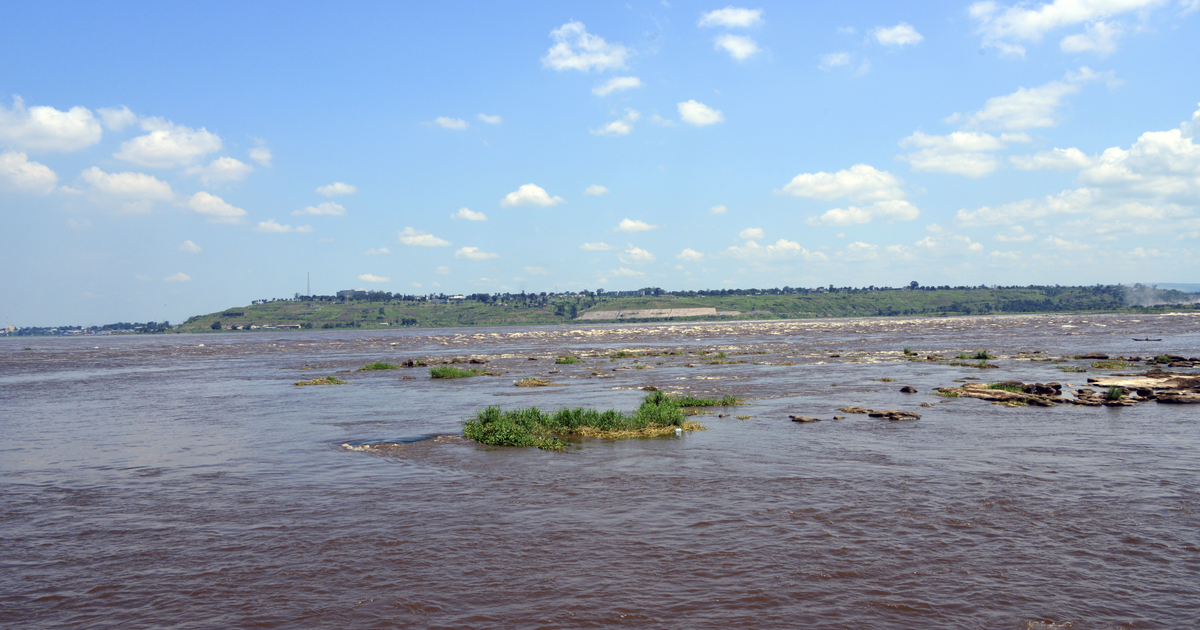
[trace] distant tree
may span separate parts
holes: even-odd
[[[914,280],[914,281],[910,282],[909,287],[909,289],[913,290],[917,290],[920,286],[918,282]]]
[[[213,322],[213,324],[209,327],[213,330],[221,330],[222,328],[222,323],[218,320]]]

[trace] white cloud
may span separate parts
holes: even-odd
[[[202,182],[206,185],[216,182],[239,181],[243,179],[255,169],[251,166],[231,157],[221,157],[214,160],[207,166],[191,166],[185,170],[185,174],[199,176]]]
[[[608,251],[616,248],[615,247],[602,242],[598,242],[596,243],[585,243],[580,246],[580,249],[587,251]]]
[[[723,9],[714,10],[702,14],[697,25],[701,27],[707,27],[720,26],[730,28],[740,27],[745,28],[759,25],[763,23],[762,15],[763,9],[748,9],[729,6]]]
[[[180,272],[164,278],[164,281],[169,282],[187,282],[191,280],[191,277],[186,274]]]
[[[300,233],[306,233],[310,232],[314,229],[308,225],[293,227],[293,226],[279,223],[273,219],[260,222],[253,230],[268,233],[289,233],[293,232]]]
[[[240,223],[246,214],[245,210],[235,207],[218,197],[202,191],[196,193],[184,204],[196,213],[207,216],[209,221],[215,223]]]
[[[524,266],[525,271],[531,275],[549,275],[550,272],[545,267],[539,266]]]
[[[1060,47],[1064,52],[1094,52],[1103,57],[1116,51],[1116,40],[1125,33],[1119,24],[1101,22],[1096,22],[1087,26],[1085,33],[1068,36],[1061,40]]]
[[[12,110],[0,104],[0,143],[7,142],[21,149],[40,151],[74,152],[95,144],[101,140],[102,129],[90,110],[76,106],[65,112],[46,106],[26,107],[21,96],[14,96]]]
[[[169,200],[174,197],[171,187],[166,183],[150,175],[134,172],[106,173],[97,167],[91,167],[81,173],[82,178],[96,191],[104,194],[149,200]]]
[[[1092,25],[1122,13],[1145,10],[1164,4],[1164,0],[1057,0],[1034,7],[1025,3],[1004,7],[995,1],[988,0],[974,3],[968,7],[968,13],[977,23],[977,32],[983,35],[984,45],[997,47],[1004,53],[1019,56],[1024,56],[1024,48],[1012,41],[1039,41],[1047,32],[1060,28],[1085,23]]]
[[[739,238],[746,240],[758,240],[765,237],[765,232],[760,228],[748,228],[739,232]]]
[[[593,88],[591,92],[595,95],[603,97],[615,92],[638,88],[643,86],[640,78],[631,76],[625,76],[621,77],[614,77],[602,84]]]
[[[500,258],[500,254],[485,252],[475,247],[463,247],[456,251],[454,255],[456,259],[461,259],[477,261]]]
[[[385,247],[374,249],[369,249],[363,254],[368,255],[387,255],[393,253],[389,249]]]
[[[678,111],[683,121],[696,126],[705,126],[717,123],[723,122],[724,118],[723,114],[720,110],[716,110],[694,100],[690,100],[676,104]]]
[[[447,275],[453,272],[449,267],[445,266],[439,266],[435,269],[435,273],[441,275]]]
[[[254,161],[264,167],[270,167],[273,156],[272,150],[264,146],[260,146],[249,149],[248,156]]]
[[[434,247],[447,246],[451,246],[450,242],[432,235],[428,233],[416,230],[410,227],[407,227],[399,233],[399,240],[403,245],[412,246]]]
[[[328,185],[318,187],[315,192],[323,196],[330,197],[355,194],[358,190],[356,186],[351,185],[340,182],[335,182]]]
[[[708,212],[709,215],[721,215],[726,213],[729,209],[724,205],[717,205],[710,208]]]
[[[603,196],[609,194],[609,189],[604,186],[595,184],[587,187],[584,191],[584,195],[589,196]]]
[[[614,277],[630,277],[645,276],[644,272],[637,271],[626,268],[620,268],[618,269],[609,271],[606,275]]]
[[[628,233],[632,233],[653,230],[660,226],[652,225],[640,220],[631,220],[627,218],[622,220],[614,230],[615,232]]]
[[[1194,203],[1200,198],[1200,145],[1195,144],[1192,138],[1185,137],[1179,128],[1167,131],[1143,133],[1128,151],[1115,146],[1106,150],[1087,168],[1080,173],[1080,181],[1102,187],[1118,196],[1152,199],[1172,199]]]
[[[1053,170],[1066,171],[1082,169],[1091,165],[1092,159],[1077,148],[1060,149],[1056,147],[1052,150],[1039,152],[1031,156],[1010,156],[1009,160],[1012,165],[1019,170]]]
[[[138,116],[131,111],[127,106],[121,106],[121,109],[109,108],[98,108],[96,112],[99,116],[104,127],[113,131],[123,131],[126,127],[138,123]]]
[[[1028,242],[1034,240],[1035,236],[1027,232],[1022,226],[1014,225],[1009,228],[1006,232],[1001,232],[994,235],[995,240],[1002,242]]]
[[[140,121],[140,127],[149,134],[136,137],[123,143],[114,157],[143,166],[155,168],[166,168],[188,164],[205,155],[220,150],[223,145],[222,139],[203,128],[196,130],[175,124],[160,118],[145,118]]]
[[[293,216],[309,215],[324,216],[342,216],[346,214],[346,209],[341,205],[335,202],[324,202],[316,206],[308,206],[302,209],[291,211]]]
[[[621,262],[628,264],[645,264],[653,262],[657,259],[653,254],[646,250],[631,245],[625,250],[623,254],[618,257]]]
[[[1057,111],[1066,96],[1079,92],[1084,84],[1112,75],[1103,75],[1083,66],[1078,72],[1069,72],[1063,80],[1052,81],[1034,88],[1020,88],[1014,93],[988,99],[981,110],[968,114],[955,113],[944,120],[950,124],[962,123],[963,128],[991,128],[1017,131],[1038,128],[1054,127],[1058,124]]]
[[[0,153],[0,186],[23,192],[39,194],[48,194],[54,191],[58,178],[56,173],[48,167],[35,161],[29,161],[26,154],[12,151]]]
[[[763,246],[752,240],[746,242],[741,246],[732,246],[725,250],[726,255],[736,258],[777,260],[781,259],[800,258],[809,261],[828,260],[824,253],[816,252],[811,252],[801,246],[797,242],[780,239],[776,243]]]
[[[384,283],[392,281],[389,277],[378,276],[368,273],[359,275],[358,278],[360,281],[372,283]],[[415,286],[419,286],[419,284]]]
[[[844,198],[859,202],[902,198],[906,195],[901,188],[903,180],[885,171],[880,171],[866,164],[856,164],[849,169],[831,173],[824,172],[799,174],[783,187],[782,191],[797,196],[825,200]]]
[[[446,117],[436,117],[433,123],[445,129],[460,130],[464,130],[469,127],[469,123],[461,119]]]
[[[626,135],[633,130],[631,123],[639,120],[641,116],[638,111],[631,109],[626,109],[626,113],[623,118],[609,123],[596,130],[591,130],[591,133],[598,135],[612,135],[621,136]]]
[[[894,199],[877,202],[869,206],[863,207],[849,206],[845,209],[838,208],[827,211],[819,217],[811,217],[805,222],[809,225],[818,226],[841,226],[863,224],[881,220],[889,222],[900,221],[911,221],[919,218],[919,210],[912,204],[905,200]]]
[[[818,68],[824,71],[828,71],[835,67],[848,66],[852,61],[852,56],[848,53],[840,52],[826,54],[821,56]]]
[[[477,119],[487,124],[495,125],[503,123],[503,118],[499,115],[490,115],[479,113],[477,115]]]
[[[704,258],[704,254],[690,248],[686,248],[676,255],[676,259],[694,263],[700,262]]]
[[[943,136],[932,135],[916,132],[899,143],[903,147],[917,147],[921,150],[897,157],[910,163],[914,170],[951,173],[972,177],[979,177],[994,171],[1000,164],[1000,160],[987,152],[1005,149],[1007,142],[1030,142],[1030,138],[1024,134],[1003,134],[999,137],[977,132],[956,132]]]
[[[565,200],[557,196],[551,197],[543,188],[531,183],[520,186],[517,190],[506,195],[500,202],[500,206],[504,208],[531,205],[535,205],[544,207],[553,206],[564,202]]]
[[[202,248],[200,247],[190,240],[185,240],[177,249],[182,252],[195,254],[202,252]]]
[[[559,71],[571,69],[587,72],[593,69],[601,70],[623,68],[632,51],[619,44],[610,44],[601,37],[587,33],[585,25],[577,21],[572,21],[551,32],[551,36],[556,42],[542,59],[543,67],[548,67]]]
[[[1021,259],[1021,253],[1014,251],[993,251],[989,253],[989,257],[994,259],[1017,260]]]
[[[742,61],[762,51],[751,37],[728,34],[724,34],[714,38],[714,49],[727,51],[735,60]]]
[[[459,219],[463,219],[471,221],[487,221],[487,216],[483,213],[470,210],[469,208],[463,207],[456,212],[451,214],[451,218]]]
[[[904,22],[901,22],[893,27],[884,28],[882,27],[874,29],[871,34],[879,44],[891,46],[899,46],[915,44],[921,42],[924,38],[914,27]]]

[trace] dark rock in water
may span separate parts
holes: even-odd
[[[838,415],[834,415],[833,418],[833,420],[843,420],[844,418],[844,416]]]
[[[870,410],[868,414],[869,417],[880,418],[894,421],[901,420],[916,420],[921,418],[920,414],[914,412],[910,412],[895,410],[888,410],[884,411]]]
[[[1090,353],[1079,356],[1082,359],[1101,360],[1105,360],[1110,359],[1108,355],[1100,353]]]
[[[1176,404],[1200,404],[1200,394],[1193,392],[1162,392],[1157,399],[1157,403]]]
[[[731,414],[718,414],[718,418],[724,418],[729,416]]]
[[[527,361],[528,360],[531,361],[535,361],[538,359],[535,357],[528,357]]]
[[[484,364],[488,363],[488,361],[483,359],[475,358],[471,358],[469,362],[471,364]]]
[[[821,420],[815,417],[803,416],[790,415],[789,418],[794,422],[804,423],[811,422],[817,422]]]
[[[918,389],[917,391],[914,387],[909,386],[905,386],[900,389],[900,392],[905,393],[917,393]]]

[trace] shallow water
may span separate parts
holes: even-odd
[[[1126,408],[1004,408],[979,400],[935,397],[930,390],[966,379],[1040,381],[1085,386],[1086,378],[1111,374],[1080,360],[1042,361],[1088,353],[1200,356],[1200,319],[1193,315],[1045,315],[938,319],[882,319],[353,332],[0,339],[0,627],[499,627],[1180,628],[1200,626],[1200,414],[1194,406],[1145,404]],[[486,405],[635,407],[647,386],[700,395],[737,394],[749,404],[696,417],[710,430],[648,441],[574,440],[566,453],[485,447],[453,438],[413,439],[459,432],[460,420]],[[421,368],[343,374],[369,362],[458,356],[481,358],[502,375],[440,381]],[[903,348],[949,356],[985,349],[999,356],[990,370],[903,359]],[[847,405],[920,411],[919,421],[891,422],[835,411]],[[295,387],[291,383],[329,374],[351,381],[343,386]],[[689,353],[610,360],[598,355],[617,350]],[[550,388],[513,388],[526,375],[550,378]],[[736,364],[709,364],[699,350],[724,351]],[[583,354],[583,364],[554,365],[556,354]],[[792,424],[789,413],[822,417],[819,423]],[[1062,372],[1064,365],[1084,366],[1089,373]]]

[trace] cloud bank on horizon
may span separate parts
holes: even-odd
[[[4,316],[15,324],[170,319],[303,291],[310,275],[315,294],[355,287],[409,293],[417,286],[459,293],[562,289],[707,288],[846,285],[1073,284],[1194,281],[1200,224],[1200,63],[1200,2],[1193,0],[1052,1],[1044,2],[969,1],[951,9],[862,3],[816,10],[779,3],[681,8],[658,2],[567,15],[554,8],[518,5],[493,13],[451,3],[414,20],[401,9],[313,11],[289,35],[252,32],[252,20],[228,20],[238,5],[171,9],[158,16],[92,8],[79,24],[64,24],[29,7],[16,7],[0,31],[11,49],[30,52],[7,73],[0,108],[0,234],[6,295],[53,295],[45,300],[7,300]],[[242,61],[330,31],[353,33],[356,45],[276,58],[280,71],[268,82]],[[197,26],[167,42],[144,41],[131,34],[186,19]],[[208,31],[230,44],[200,64],[191,52]],[[145,61],[145,74],[132,77],[116,69],[131,54]],[[122,52],[92,45],[98,38],[132,41]],[[417,63],[417,50],[440,50],[439,55]],[[321,90],[299,77],[321,77]]]

